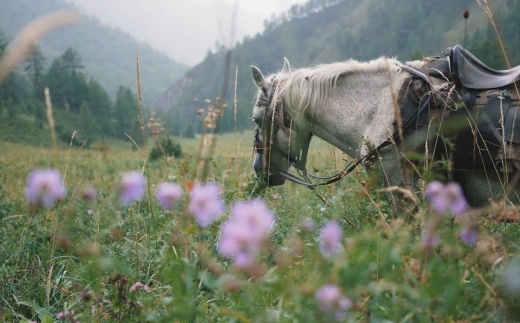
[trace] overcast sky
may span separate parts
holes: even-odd
[[[240,40],[246,35],[252,36],[263,30],[263,21],[269,18],[274,12],[278,14],[287,10],[295,3],[304,3],[306,0],[68,0],[76,3],[83,12],[96,16],[103,23],[118,27],[127,32],[139,40],[144,41],[178,61],[192,65],[199,63],[210,48],[214,51],[216,42],[223,44],[229,43],[233,7],[236,1],[238,5],[236,24],[235,41]]]

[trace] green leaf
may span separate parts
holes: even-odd
[[[39,305],[33,302],[29,301],[19,301],[18,304],[27,306],[31,308],[37,313],[38,316],[42,321],[45,316],[53,317],[53,314],[45,308],[40,307]]]

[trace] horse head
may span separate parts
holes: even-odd
[[[285,110],[284,105],[283,98],[279,97],[279,88],[282,84],[283,76],[291,72],[289,61],[284,57],[284,65],[280,73],[265,78],[259,67],[251,66],[253,80],[258,88],[255,105],[253,109],[253,120],[256,124],[254,145],[256,154],[253,166],[257,176],[267,175],[268,183],[269,186],[276,186],[284,184],[286,179],[279,172],[287,172],[290,166],[298,161],[298,155],[301,150],[301,144],[298,139],[298,131],[294,125],[292,125],[292,120]]]

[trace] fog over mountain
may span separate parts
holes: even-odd
[[[235,27],[234,43],[247,35],[252,36],[263,30],[264,26],[263,22],[270,17],[273,13],[278,14],[287,10],[294,4],[307,2],[303,0],[155,0],[66,0],[74,3],[85,13],[95,16],[103,23],[120,28],[141,41],[149,43],[152,47],[165,53],[176,60],[191,65],[199,63],[207,53],[208,49],[215,50],[217,42],[226,45],[230,43],[230,31],[234,5],[237,4],[237,11]]]

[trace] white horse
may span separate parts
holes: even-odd
[[[416,97],[421,103],[427,95],[433,98],[426,109],[420,114],[412,114],[411,118],[417,118],[427,131],[423,135],[419,148],[428,142],[432,145],[425,149],[432,154],[440,151],[453,158],[453,153],[448,152],[437,137],[441,130],[436,127],[447,113],[458,109],[459,121],[472,138],[482,139],[477,130],[475,116],[459,106],[468,101],[463,98],[468,91],[455,91],[455,83],[460,82],[476,87],[481,93],[486,86],[476,85],[467,78],[452,82],[448,76],[435,69],[428,69],[428,63],[435,60],[414,61],[404,64],[394,59],[380,58],[367,62],[349,61],[293,70],[286,58],[282,70],[278,73],[265,77],[257,66],[251,66],[253,79],[258,88],[256,103],[253,110],[253,119],[257,125],[255,144],[257,151],[254,164],[255,172],[259,175],[264,171],[268,171],[268,182],[271,187],[284,184],[291,164],[302,170],[305,166],[308,145],[312,135],[317,136],[358,160],[368,161],[367,155],[374,154],[379,158],[369,158],[381,164],[386,186],[404,186],[403,166],[410,162],[403,158],[402,145],[381,145],[391,138],[404,138],[399,129],[407,120],[401,114],[408,113],[399,108],[413,84],[414,76],[407,66],[422,70],[427,74],[435,70],[441,77],[428,85],[423,97]],[[493,157],[475,141],[476,145],[456,146],[454,150],[464,165],[473,157],[470,169],[456,169],[461,165],[451,165],[458,172],[448,179],[460,182],[471,205],[479,206],[494,198],[505,197],[517,201],[520,185],[508,189],[509,174],[498,169],[495,163],[479,168],[473,165],[480,160],[500,159],[494,149]],[[504,83],[510,87],[511,83],[490,75],[489,84],[498,88]],[[496,141],[500,143],[507,143],[501,136]],[[458,90],[465,89],[464,84],[459,84]],[[498,114],[504,116],[507,111],[500,110]],[[502,166],[506,165],[502,152]],[[414,129],[405,129],[405,135]],[[517,70],[504,71],[513,74]],[[433,104],[434,100],[445,102]],[[412,128],[418,127],[414,121]],[[441,65],[445,60],[438,60]],[[419,109],[419,102],[414,109]]]

